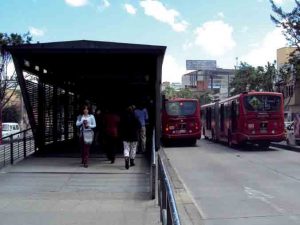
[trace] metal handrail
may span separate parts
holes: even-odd
[[[0,168],[4,167],[8,164],[14,164],[15,161],[20,160],[25,158],[30,154],[36,151],[35,143],[34,140],[32,132],[28,135],[29,131],[31,131],[31,128],[0,138]],[[13,137],[17,136],[17,138]]]
[[[158,156],[158,194],[159,198],[158,200],[160,208],[161,221],[163,225],[179,225],[181,224],[180,220],[173,191],[164,163],[161,158],[159,154]]]
[[[27,128],[29,129],[23,130],[21,131],[7,136],[3,137],[0,138],[0,140],[7,139],[13,136],[26,132],[30,130],[31,130],[31,128]]]
[[[155,199],[156,194],[155,190],[156,192],[156,159],[155,140],[155,129],[153,129],[152,141],[151,158],[150,178],[151,198],[151,199]]]

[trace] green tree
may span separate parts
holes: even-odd
[[[230,82],[231,95],[233,95],[247,91],[255,90],[256,91],[274,91],[275,79],[276,81],[277,75],[277,71],[275,66],[275,62],[271,64],[269,61],[265,67],[260,66],[258,67],[254,67],[244,62],[243,61],[235,72],[235,76],[231,83]]]
[[[208,104],[212,102],[213,100],[212,96],[211,96],[210,92],[207,92],[199,96],[198,101],[199,99],[200,105]]]
[[[9,34],[0,32],[0,126],[1,128],[2,118],[2,112],[4,109],[5,111],[6,104],[10,101],[11,97],[13,96],[17,86],[16,75],[15,71],[12,75],[8,74],[8,70],[7,69],[9,64],[12,63],[12,58],[10,54],[5,50],[5,46],[16,45],[22,44],[29,43],[31,42],[32,38],[29,32],[24,34],[20,34],[14,33]],[[4,111],[4,116],[12,116],[16,114],[8,108],[6,110],[8,110],[8,114]],[[0,139],[1,137],[1,131],[0,129]],[[7,90],[13,90],[9,92]],[[4,118],[7,119],[11,119],[9,118]],[[15,116],[14,119],[16,119]],[[9,114],[12,113],[14,114]]]
[[[11,77],[8,73],[7,68],[8,66],[12,61],[11,55],[5,50],[5,46],[16,45],[28,43],[30,43],[32,39],[30,33],[21,34],[13,33],[9,34],[0,32],[0,107],[1,105],[3,109],[4,108],[6,104],[7,104],[14,93],[14,91],[10,92],[9,96],[7,96],[7,91],[8,89],[15,90],[17,86],[16,77],[16,73],[14,72]]]
[[[17,123],[19,122],[21,117],[20,112],[20,111],[15,105],[12,105],[5,107],[2,112],[2,120],[5,122],[17,122]]]
[[[166,98],[170,98],[177,97],[176,95],[176,91],[173,87],[167,86],[163,92],[163,94],[164,94]]]
[[[283,28],[283,32],[286,38],[289,42],[291,46],[297,46],[298,50],[300,50],[300,2],[296,0],[295,1],[296,5],[294,9],[293,8],[291,12],[286,12],[280,7],[275,4],[273,0],[270,0],[272,7],[272,9],[275,14],[271,16],[271,20],[279,27]]]
[[[244,92],[250,90],[252,90],[256,85],[257,78],[254,67],[244,62],[241,62],[240,66],[238,68],[235,72],[235,74],[234,78],[230,83],[231,95],[233,95]]]
[[[176,97],[185,98],[193,98],[193,93],[190,89],[186,88],[182,88],[184,89],[180,89],[176,94]]]
[[[296,47],[296,50],[291,53],[290,56],[289,62],[281,67],[279,70],[279,79],[278,85],[279,83],[278,89],[282,91],[286,85],[292,85],[295,89],[296,81],[300,79],[300,1],[296,0],[295,1],[296,6],[289,12],[284,11],[283,9],[275,4],[273,0],[270,0],[272,6],[273,14],[270,15],[273,22],[279,27],[283,28],[283,33],[288,41],[290,46]],[[289,104],[292,96],[290,96],[287,104]]]
[[[260,76],[259,82],[260,90],[263,91],[268,91],[273,92],[274,90],[274,88],[275,82],[278,76],[278,73],[276,67],[275,62],[271,64],[269,61],[266,66],[260,71],[257,71],[259,76]]]

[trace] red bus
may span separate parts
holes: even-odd
[[[268,148],[271,142],[279,142],[285,140],[284,127],[284,110],[283,97],[281,93],[271,92],[256,92],[252,91],[243,93],[224,100],[202,106],[201,110],[203,129],[203,134],[206,138],[217,141],[227,142],[230,147],[234,144],[238,145],[246,143],[257,144],[261,147]]]
[[[169,140],[189,140],[193,144],[195,144],[197,140],[201,138],[201,132],[200,111],[200,107],[199,100],[195,99],[176,98],[174,99],[164,100],[162,110],[162,137],[164,141]]]

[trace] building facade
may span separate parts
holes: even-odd
[[[232,79],[234,75],[235,70],[231,69],[228,69],[216,68],[214,69],[207,69],[197,70],[183,75],[182,78],[182,84],[183,88],[187,88],[196,89],[199,91],[206,91],[210,90],[213,94],[220,98],[224,98],[228,96],[229,94],[229,84]]]
[[[300,113],[300,85],[299,81],[295,79],[295,74],[290,74],[290,76],[288,80],[284,82],[285,81],[280,81],[277,85],[278,89],[276,90],[282,93],[283,93],[284,98],[284,102],[285,118],[287,121],[293,120],[293,118],[296,113]],[[290,67],[290,69],[293,69],[289,62],[291,55],[296,49],[295,47],[282,47],[284,48],[277,49],[277,67],[279,71],[283,66],[288,67]]]

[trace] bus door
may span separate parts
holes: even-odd
[[[221,132],[220,131],[221,134],[219,135],[223,136],[224,132],[225,115],[224,104],[221,104],[220,111],[220,130]]]
[[[219,103],[218,101],[216,102],[215,103],[213,107],[214,107],[214,115],[215,127],[214,125],[215,139],[216,141],[219,140],[219,135],[220,123],[219,119],[220,115],[219,108]]]
[[[237,130],[237,106],[236,101],[232,101],[231,104],[231,127],[232,133],[235,133]]]

